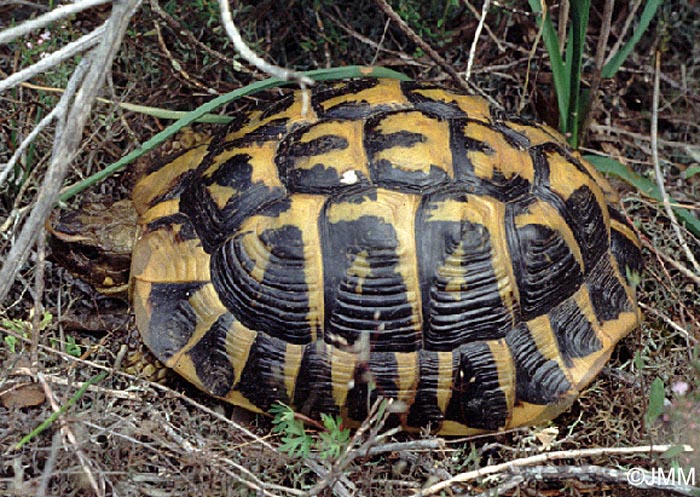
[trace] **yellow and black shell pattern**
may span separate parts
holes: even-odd
[[[238,119],[221,134],[148,173],[135,187],[134,198],[140,217],[140,235],[133,253],[131,294],[138,327],[147,345],[160,360],[209,394],[255,411],[267,411],[279,400],[314,418],[321,413],[340,414],[350,426],[363,421],[372,402],[379,397],[395,399],[395,421],[411,431],[426,426],[441,434],[465,434],[504,429],[551,418],[567,408],[607,361],[616,342],[638,325],[640,317],[631,278],[642,269],[638,238],[610,203],[614,197],[606,181],[551,128],[499,114],[483,100],[427,84],[389,80],[362,80],[313,89],[305,110],[301,91]]]

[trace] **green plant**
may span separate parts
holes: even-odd
[[[550,61],[559,111],[559,129],[567,137],[574,148],[578,147],[582,132],[581,125],[586,122],[586,116],[590,108],[589,101],[596,95],[588,95],[581,91],[582,70],[585,45],[585,35],[588,28],[591,0],[578,0],[570,2],[570,19],[559,19],[560,24],[569,22],[566,40],[564,57],[561,52],[557,34],[548,11],[542,9],[543,3],[539,0],[528,0],[531,10],[537,14],[538,23],[542,31],[542,36]],[[630,54],[654,17],[662,0],[647,0],[638,24],[632,36],[622,48],[602,67],[594,69],[599,71],[598,77],[612,78]]]
[[[350,430],[342,426],[341,417],[321,414],[321,424],[322,430],[313,435],[307,431],[305,424],[289,406],[281,403],[277,403],[271,407],[270,412],[274,417],[273,421],[274,427],[273,432],[281,434],[282,443],[280,450],[289,454],[294,457],[306,457],[313,451],[317,452],[322,459],[337,459],[345,449],[350,441]]]
[[[109,166],[65,190],[58,199],[63,202],[98,182],[103,180],[121,169],[139,157],[152,150],[185,127],[200,120],[216,109],[239,98],[264,90],[276,87],[294,84],[294,81],[283,81],[278,78],[270,78],[251,84],[215,98],[210,101],[187,113],[173,112],[171,116],[178,120],[148,140],[139,147]],[[361,77],[385,77],[405,80],[409,78],[402,74],[392,70],[381,67],[348,66],[335,68],[314,70],[301,73],[317,81],[334,80]],[[212,116],[222,118],[217,122],[228,122],[233,118],[222,116]]]
[[[7,347],[9,351],[13,354],[17,352],[17,346],[21,340],[17,336],[27,338],[30,336],[31,324],[31,313],[29,320],[15,319],[3,319],[0,323],[3,328],[12,332],[12,335],[8,334],[3,337],[3,341]],[[39,331],[45,330],[51,323],[53,319],[53,315],[45,310],[39,323]]]

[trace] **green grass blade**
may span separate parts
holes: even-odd
[[[62,406],[36,428],[22,438],[14,447],[15,450],[19,450],[32,439],[48,428],[65,412],[82,397],[85,392],[90,386],[103,380],[107,376],[108,372],[105,371],[85,382],[75,394]]]
[[[128,103],[120,103],[119,106],[125,110],[162,119],[171,120],[176,120],[182,118],[187,115],[188,111],[176,111],[143,105]],[[197,122],[215,124],[225,124],[231,121],[229,117],[212,114],[206,114],[198,119]]]
[[[580,96],[580,89],[583,54],[585,47],[585,37],[588,24],[590,5],[590,0],[578,0],[571,3],[571,16],[572,20],[571,25],[571,47],[570,56],[566,57],[570,67],[569,80],[569,103],[566,133],[567,131],[569,141],[573,148],[578,148],[579,128],[582,118],[582,108]]]
[[[251,84],[215,98],[192,111],[188,112],[174,123],[145,142],[139,147],[104,169],[65,190],[59,197],[59,201],[64,202],[79,193],[121,169],[139,157],[152,150],[185,127],[191,124],[227,103],[242,97],[264,90],[276,87],[295,84],[295,81],[287,81],[276,78],[270,78]],[[383,67],[347,66],[347,67],[313,70],[302,73],[317,81],[321,81],[365,77],[388,78],[403,80],[410,80],[403,74]]]
[[[593,164],[597,169],[603,173],[610,174],[619,178],[631,185],[643,194],[661,203],[663,200],[661,193],[657,185],[652,181],[635,173],[619,162],[611,158],[607,157],[591,155],[587,155],[583,157]],[[675,214],[695,236],[700,236],[700,221],[689,210],[675,206],[673,208]],[[674,205],[673,198],[670,205]]]
[[[658,8],[661,4],[663,0],[649,0],[646,4],[641,15],[639,24],[633,33],[631,38],[623,47],[604,67],[601,74],[602,78],[612,78],[617,72],[634,48],[636,44],[647,29],[651,21],[654,17]]]
[[[558,102],[560,121],[560,131],[566,132],[565,126],[567,121],[567,110],[569,107],[569,84],[567,71],[559,49],[558,37],[548,12],[543,15],[542,9],[539,0],[528,0],[531,10],[537,14],[538,26],[542,27],[542,35],[545,46],[549,56],[552,69],[554,84]]]

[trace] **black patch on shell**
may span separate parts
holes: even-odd
[[[617,230],[613,226],[611,230],[610,250],[617,263],[618,268],[627,281],[628,285],[633,285],[630,279],[631,273],[641,273],[643,266],[643,258],[639,247],[622,232]],[[628,224],[624,217],[615,209],[609,208],[610,217],[626,225]]]
[[[286,191],[279,187],[270,187],[262,182],[252,182],[253,167],[250,163],[251,157],[247,154],[238,154],[230,158],[219,167],[210,178],[196,177],[197,181],[193,180],[182,194],[180,205],[181,211],[189,216],[201,239],[204,250],[211,254],[221,243],[239,228],[242,221],[269,205],[286,199]],[[210,196],[206,187],[213,184],[233,188],[233,193],[222,210]]]
[[[595,315],[600,323],[612,320],[617,319],[621,312],[633,311],[633,305],[617,276],[608,257],[603,257],[591,272],[587,279],[588,290]]]
[[[572,358],[583,358],[601,349],[602,345],[591,324],[576,303],[572,297],[550,310],[549,319],[560,353],[565,365],[570,368],[573,366]]]
[[[502,302],[493,265],[491,236],[485,226],[464,220],[448,221],[430,221],[431,203],[450,199],[467,203],[466,197],[460,191],[450,193],[425,197],[418,211],[416,222],[416,233],[420,233],[417,244],[424,324],[424,347],[429,350],[450,351],[462,344],[477,341],[503,338],[513,325],[511,314]],[[454,278],[462,281],[456,286]]]
[[[406,114],[406,121],[410,120],[410,115],[402,111],[381,114],[369,119],[365,125],[364,144],[369,161],[370,172],[373,183],[380,187],[410,193],[421,193],[428,189],[433,189],[450,181],[448,174],[441,168],[434,164],[430,166],[428,173],[417,170],[405,170],[386,159],[375,160],[374,157],[384,150],[394,148],[404,148],[406,154],[410,155],[410,148],[427,140],[424,134],[403,130],[392,133],[385,133],[380,130],[382,121],[387,118],[399,114]],[[437,120],[443,119],[427,116]]]
[[[396,399],[398,394],[397,377],[397,364],[395,354],[388,352],[376,352],[371,354],[368,362],[361,362],[357,364],[354,374],[354,383],[353,388],[349,390],[346,402],[348,417],[358,421],[363,421],[368,415],[368,410],[378,398],[391,399]],[[397,421],[393,420],[388,423],[389,427]]]
[[[414,325],[413,309],[407,299],[407,288],[399,271],[398,240],[393,226],[374,216],[363,216],[356,220],[330,223],[324,211],[320,232],[324,266],[325,312],[325,324],[326,342],[333,343],[337,334],[350,347],[364,334],[369,334],[372,351],[408,352],[418,349],[420,339]],[[352,272],[351,267],[359,256],[366,261],[368,275],[362,277]]]
[[[215,396],[222,397],[229,393],[233,385],[234,377],[234,369],[230,361],[226,348],[226,339],[228,331],[234,322],[233,316],[227,313],[219,317],[209,330],[205,333],[201,340],[190,349],[188,353],[194,365],[198,377],[208,392]]]
[[[250,232],[241,232],[226,241],[211,257],[212,282],[221,300],[240,322],[250,330],[260,331],[295,344],[307,344],[311,339],[311,327],[308,321],[309,305],[305,271],[304,247],[301,230],[295,226],[287,225],[280,228],[264,230],[260,235]],[[267,262],[261,282],[251,274],[260,262],[255,259],[260,255],[256,249],[267,253]]]
[[[454,372],[452,394],[445,415],[445,420],[455,421],[476,429],[496,430],[505,426],[509,414],[507,400],[499,382],[497,366],[490,349],[484,342],[464,344],[454,352],[457,364]]]
[[[269,411],[270,407],[278,401],[286,404],[290,402],[286,389],[284,373],[286,346],[284,341],[268,336],[264,333],[258,333],[249,351],[248,359],[243,367],[240,380],[236,386],[237,390],[253,404],[265,412]]]
[[[562,234],[543,224],[529,224],[519,228],[515,227],[516,212],[528,207],[522,202],[519,206],[508,204],[506,210],[506,235],[519,291],[521,316],[525,321],[548,313],[550,309],[572,295],[583,284],[583,275],[576,259],[567,244]]]
[[[150,317],[148,333],[143,334],[147,345],[160,361],[165,362],[176,353],[182,350],[189,341],[195,329],[197,316],[195,311],[189,301],[190,297],[202,287],[205,283],[195,282],[189,283],[153,283],[148,300],[152,310]]]
[[[419,428],[430,425],[432,430],[438,429],[441,425],[444,418],[444,414],[441,410],[438,404],[438,391],[439,361],[437,352],[428,350],[421,350],[419,353],[419,378],[414,401],[411,405],[407,417],[407,425],[412,427]],[[458,365],[455,357],[453,354],[453,371]]]
[[[496,153],[487,142],[479,141],[464,135],[464,128],[471,122],[475,122],[480,125],[485,125],[480,121],[475,121],[468,119],[454,119],[449,121],[450,135],[450,148],[452,157],[455,182],[467,192],[490,196],[502,202],[511,202],[529,194],[532,186],[526,178],[515,175],[506,179],[499,168],[495,168],[491,179],[487,179],[476,176],[473,164],[468,156],[469,152],[479,152],[489,155]]]
[[[305,346],[303,350],[303,355],[296,382],[294,397],[294,405],[302,414],[317,418],[323,413],[334,415],[339,414],[339,409],[334,400],[331,380],[332,376],[331,369],[330,347],[320,341],[316,341]]]
[[[516,394],[517,400],[539,405],[555,404],[572,386],[555,360],[548,360],[540,352],[526,323],[521,323],[505,337],[515,364],[516,373]]]

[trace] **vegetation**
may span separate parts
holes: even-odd
[[[684,452],[685,443],[697,447],[700,376],[697,345],[700,338],[698,208],[700,168],[700,60],[696,49],[700,33],[700,7],[696,2],[664,1],[615,2],[607,35],[604,2],[550,2],[545,15],[540,1],[491,1],[480,38],[474,43],[483,2],[395,0],[387,2],[406,24],[390,21],[375,1],[302,0],[297,2],[233,1],[235,22],[249,46],[269,62],[317,76],[346,78],[358,74],[360,66],[385,67],[412,78],[471,88],[508,112],[517,112],[559,128],[597,167],[617,180],[622,206],[643,239],[646,265],[637,289],[645,318],[643,325],[616,348],[610,365],[568,412],[547,425],[462,440],[396,433],[385,425],[391,406],[383,406],[361,429],[348,431],[330,416],[319,425],[309,425],[284,406],[276,406],[271,417],[251,416],[202,395],[173,377],[164,385],[128,375],[118,367],[131,340],[113,329],[72,329],[84,311],[99,318],[109,299],[93,293],[44,258],[41,242],[33,246],[0,311],[0,495],[316,495],[484,495],[577,495],[592,487],[597,495],[622,495],[631,491],[623,470],[634,468],[700,467],[699,453]],[[284,90],[234,52],[214,0],[145,2],[130,24],[106,86],[91,114],[60,194],[65,204],[126,198],[138,172],[162,156],[182,125],[206,132],[259,101],[275,101]],[[39,196],[55,142],[53,125],[39,130],[25,149],[19,147],[55,107],[84,53],[0,94],[0,265],[4,264]],[[103,24],[111,10],[105,5],[83,12],[0,46],[0,82]],[[0,17],[17,24],[45,13],[45,5],[13,3],[0,6]],[[669,216],[654,168],[655,156],[679,226]],[[613,449],[653,446],[666,446],[665,450],[624,453]],[[659,92],[653,86],[656,54],[661,54]],[[468,83],[463,78],[471,54],[474,64]],[[642,495],[669,495],[667,490],[651,490]],[[654,94],[659,100],[657,116],[652,111]],[[6,167],[18,149],[17,161]]]

